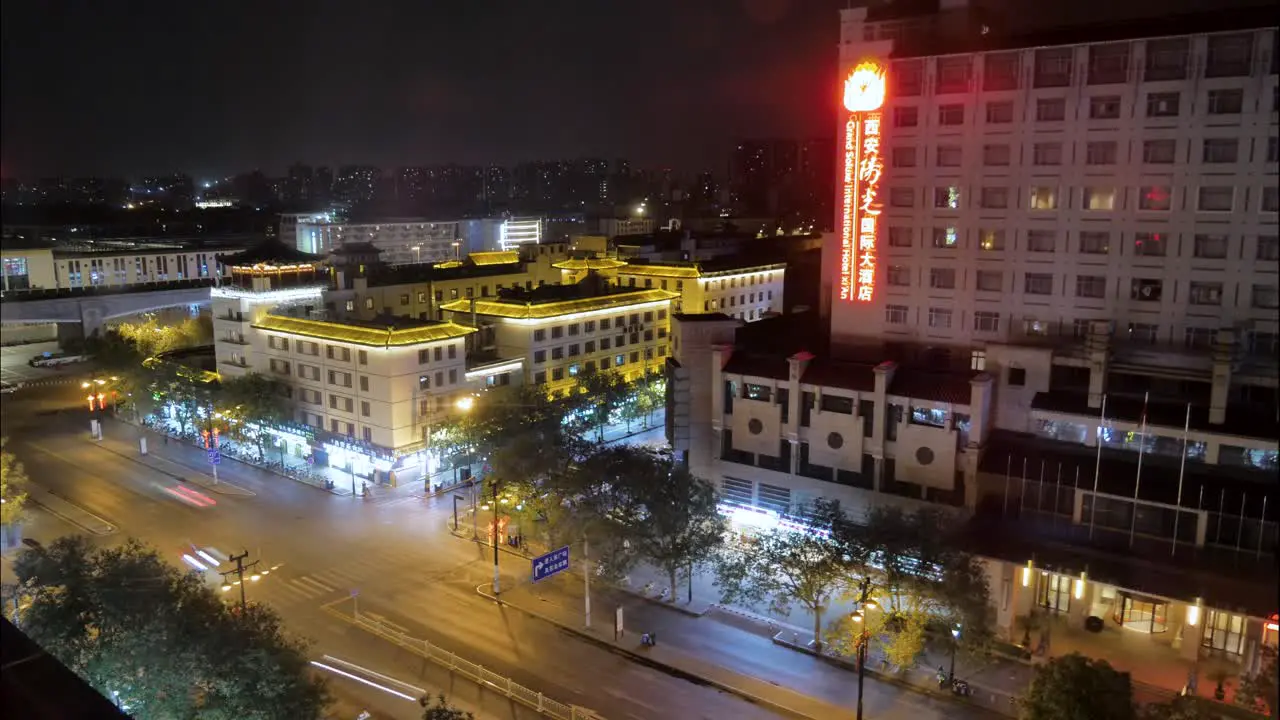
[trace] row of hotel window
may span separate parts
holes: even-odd
[[[1028,122],[1045,123],[1057,123],[1087,119],[1102,121],[1123,119],[1124,99],[1118,95],[1088,97],[1083,103],[1075,104],[1072,117],[1068,117],[1068,99],[1060,97],[1037,98],[1023,108]],[[1246,96],[1243,89],[1219,89],[1207,91],[1204,97],[1204,114],[1215,116],[1242,115],[1246,110]],[[1182,115],[1183,104],[1180,92],[1151,92],[1146,95],[1142,104],[1145,118],[1176,118]],[[988,101],[983,108],[983,119],[987,125],[1013,124],[1019,120],[1016,104],[1012,101]],[[962,103],[949,103],[936,106],[935,123],[924,127],[960,127],[966,125],[966,105]],[[920,106],[899,104],[892,108],[891,122],[894,129],[903,130],[922,127]],[[1274,86],[1269,107],[1264,107],[1261,95],[1254,99],[1252,111],[1277,111],[1280,107],[1280,94]],[[1139,104],[1134,103],[1127,116],[1135,117]],[[1188,115],[1195,115],[1195,103],[1189,103]]]
[[[548,370],[535,371],[533,379],[534,384],[540,385],[548,382],[548,378],[553,382],[565,380],[566,374],[570,377],[577,377],[582,371],[589,372],[600,370],[621,369],[630,364],[634,365],[641,362],[641,351],[632,351],[628,354],[616,354],[612,358],[607,356],[596,360],[588,360],[581,364],[575,363],[565,367],[555,367]],[[662,358],[666,356],[667,350],[665,346],[661,346],[656,349],[650,347],[643,350],[644,362],[651,362],[655,357]]]
[[[1105,426],[1100,432],[1096,423],[1064,421],[1040,418],[1035,421],[1034,433],[1040,437],[1078,445],[1087,445],[1089,433],[1097,433],[1104,448],[1176,458],[1184,457],[1195,462],[1206,462],[1208,442],[1184,439],[1179,431],[1176,435],[1161,435],[1158,429],[1148,429],[1147,433],[1120,430]],[[1255,470],[1274,470],[1280,467],[1280,451],[1264,448],[1254,448],[1222,443],[1218,445],[1217,464]]]
[[[597,330],[606,331],[611,329],[620,330],[630,327],[637,327],[641,322],[641,317],[645,323],[653,322],[655,317],[655,311],[646,311],[642,313],[632,313],[628,316],[624,315],[619,315],[614,318],[603,318],[598,321],[585,321],[581,323],[571,323],[566,326],[554,326],[549,329],[551,339],[559,339],[565,336],[566,328],[569,336],[576,336],[582,333],[591,333]],[[547,328],[534,329],[533,338],[534,342],[544,342],[547,338],[548,332]],[[656,311],[657,321],[667,320],[667,310],[660,309]]]
[[[331,369],[327,371],[327,384],[338,387],[351,388],[353,381],[353,373]],[[301,363],[297,363],[296,376],[302,379],[320,382],[322,377],[321,367]],[[458,384],[458,368],[451,368],[447,370],[448,386],[445,382],[446,370],[435,371],[435,387],[439,388]],[[290,361],[271,358],[268,367],[273,373],[289,376],[295,375]],[[319,391],[306,388],[299,389],[301,401],[320,405],[321,396]],[[426,390],[432,388],[431,375],[420,375],[419,380],[419,389]],[[360,392],[368,392],[370,387],[369,376],[359,375],[358,380]],[[333,404],[333,398],[338,396],[331,396],[331,407],[337,408]],[[350,411],[349,402],[346,410]]]
[[[1191,305],[1206,306],[1221,306],[1226,299],[1238,304],[1240,284],[1232,284],[1238,297],[1228,298],[1227,285],[1220,281],[1192,281],[1187,284],[1186,302]],[[1167,282],[1158,278],[1131,278],[1129,282],[1129,300],[1143,303],[1159,303],[1165,300],[1163,293]],[[1075,275],[1074,297],[1082,299],[1106,299],[1110,278],[1105,275]],[[928,288],[935,290],[963,290],[965,273],[949,267],[935,267],[928,270]],[[1054,273],[1024,272],[1021,292],[1027,296],[1050,296],[1054,294]],[[1276,309],[1280,307],[1276,284],[1254,284],[1249,287],[1249,306],[1258,309]],[[980,292],[1007,293],[1011,290],[1005,280],[1006,273],[999,270],[976,270],[974,289]],[[913,267],[889,264],[886,269],[885,284],[889,287],[911,287]],[[1167,299],[1178,302],[1177,282],[1169,282],[1173,291]],[[1118,278],[1113,286],[1117,298],[1125,281]],[[1061,289],[1061,294],[1066,294],[1066,282]]]
[[[1159,324],[1130,322],[1122,332],[1129,341],[1144,344],[1156,344],[1166,339]],[[996,311],[973,311],[972,316],[973,332],[995,335],[1002,333],[1002,324],[1013,318]],[[1185,327],[1181,344],[1188,348],[1205,349],[1211,348],[1218,332],[1218,327]],[[1255,354],[1274,354],[1277,349],[1277,335],[1273,333],[1254,331],[1248,337],[1248,351]],[[951,308],[928,307],[926,321],[928,328],[938,330],[952,329],[957,312]],[[905,326],[910,324],[911,307],[905,305],[887,304],[885,308],[885,323],[892,326]],[[1097,318],[1075,318],[1072,322],[1071,332],[1073,337],[1082,340],[1088,337],[1089,324]],[[1047,323],[1027,319],[1023,324],[1022,331],[1029,335],[1047,335]],[[1169,327],[1168,338],[1173,339],[1175,328]],[[966,311],[959,311],[962,322]]]
[[[431,349],[418,349],[418,364],[426,364],[431,361],[442,362],[446,356],[450,360],[457,359],[458,351],[457,344],[455,343],[443,348],[439,346]],[[325,345],[326,359],[350,363],[352,355],[351,349],[341,346]],[[302,355],[318,356],[320,344],[312,341],[294,340],[295,353]],[[270,349],[287,352],[290,346],[289,338],[268,335],[268,345]],[[368,352],[362,349],[356,352],[358,364],[363,365],[368,364]],[[331,378],[334,371],[330,371]]]
[[[195,260],[190,260],[188,255],[135,257],[132,263],[125,257],[93,259],[87,261],[71,260],[55,265],[56,270],[64,271],[69,285],[73,287],[84,286],[86,278],[90,286],[113,284],[126,284],[130,282],[130,266],[132,266],[133,282],[166,281],[170,279],[170,260],[172,259],[173,279],[186,279],[211,277],[208,260],[206,254],[198,254]]]
[[[1104,230],[1076,232],[1076,252],[1085,255],[1110,255],[1113,249],[1122,255],[1129,254],[1138,257],[1183,257],[1182,235],[1147,231],[1133,232],[1132,252],[1127,251],[1123,233],[1114,233]],[[1037,228],[1024,231],[1019,242],[1015,233],[999,229],[977,229],[977,248],[987,253],[1008,250],[1022,250],[1029,253],[1050,254],[1058,252],[1061,244],[1070,245],[1068,235],[1055,229]],[[1192,242],[1189,247],[1192,258],[1226,260],[1232,256],[1232,235],[1220,233],[1198,233],[1191,236]],[[1235,257],[1243,259],[1247,256],[1260,261],[1280,261],[1280,235],[1258,235],[1252,253],[1245,252],[1247,238],[1241,237]],[[940,249],[955,249],[961,245],[965,231],[956,227],[936,227],[929,230],[929,247]],[[913,248],[913,227],[889,226],[887,230],[887,248]]]
[[[1031,186],[1024,195],[1007,186],[987,186],[979,188],[976,208],[986,210],[1024,209],[1018,198],[1026,197],[1025,209],[1034,213],[1069,209],[1078,188],[1078,210],[1097,212],[1126,211],[1131,188],[1100,184],[1095,186],[1063,189],[1053,185]],[[1234,185],[1203,185],[1177,193],[1174,187],[1167,185],[1149,185],[1136,188],[1136,210],[1143,212],[1163,212],[1192,210],[1203,213],[1222,213],[1241,212],[1249,209],[1250,187],[1238,193]],[[959,184],[933,187],[930,206],[936,210],[963,210],[965,190]],[[917,208],[916,187],[890,186],[887,190],[887,205],[889,210]],[[1254,212],[1269,213],[1280,211],[1280,187],[1269,185],[1261,188],[1254,203]],[[1174,208],[1175,197],[1180,193],[1182,201],[1180,207]],[[1186,207],[1194,198],[1194,208]]]
[[[349,437],[355,437],[356,424],[336,419],[330,419],[329,429],[332,433]],[[300,422],[321,429],[325,428],[323,416],[301,410],[299,414]],[[361,429],[361,437],[366,442],[373,442],[372,429],[364,425]]]
[[[1031,165],[1045,167],[1075,163],[1075,149],[1082,146],[1084,164],[1090,166],[1107,166],[1121,163],[1120,140],[1091,140],[1079,144],[1054,141],[1031,142]],[[1241,137],[1207,137],[1200,140],[1200,162],[1207,164],[1230,164],[1262,160],[1261,146],[1245,142],[1245,155],[1241,154]],[[1141,150],[1140,162],[1144,164],[1168,165],[1177,163],[1177,138],[1144,139],[1127,144],[1135,156]],[[987,143],[982,146],[981,163],[987,167],[1005,167],[1014,164],[1014,146],[1008,143]],[[934,147],[932,168],[959,168],[964,162],[963,145],[944,144]],[[897,169],[909,169],[922,165],[920,148],[909,145],[894,145],[890,151],[890,165]],[[1265,163],[1275,172],[1274,164],[1280,160],[1280,142],[1277,137],[1269,137],[1265,149]],[[1186,142],[1185,162],[1192,162],[1193,142]],[[1017,149],[1025,153],[1026,145],[1018,144]],[[1023,164],[1023,157],[1019,157],[1018,164]]]
[[[932,92],[939,94],[966,93],[978,88],[990,92],[1016,90],[1025,85],[1024,59],[1029,60],[1030,86],[1034,88],[1068,87],[1074,83],[1079,45],[991,52],[974,55],[953,55],[931,58],[913,58],[894,61],[888,74],[893,96],[919,96],[925,94],[928,71],[932,65]],[[1085,49],[1083,84],[1092,86],[1131,83],[1138,71],[1143,82],[1183,81],[1191,77],[1194,37],[1181,37],[1088,44]],[[1264,46],[1254,31],[1205,36],[1202,50],[1197,47],[1196,55],[1204,55],[1203,78],[1246,77],[1252,75],[1255,50]],[[908,38],[918,30],[909,22],[864,24],[863,40]],[[1280,54],[1272,50],[1269,72],[1275,75],[1280,64]],[[847,36],[845,43],[855,39]]]
[[[573,343],[568,345],[551,348],[550,353],[551,361],[564,359],[566,355],[571,358],[584,354],[589,355],[597,352],[597,340],[588,340],[581,344]],[[628,334],[619,334],[613,339],[606,337],[599,338],[598,347],[600,351],[607,351],[614,348],[621,349],[627,345]],[[652,342],[655,337],[655,330],[649,329],[642,332],[629,332],[629,340],[632,345],[639,344],[642,337],[644,342]],[[547,359],[547,350],[535,350],[534,355],[534,363],[544,363]],[[657,339],[665,339],[668,333],[666,328],[659,328],[656,335]]]

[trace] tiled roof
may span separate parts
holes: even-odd
[[[968,405],[971,401],[971,391],[970,380],[973,374],[933,373],[899,366],[886,394],[915,399],[946,403],[957,405]]]
[[[483,252],[471,252],[468,257],[473,264],[480,266],[502,264],[515,263],[520,262],[519,253],[516,251],[487,251]]]
[[[553,267],[564,270],[576,271],[587,270],[602,270],[619,268],[627,265],[626,262],[611,258],[592,258],[588,259],[572,259],[554,263]]]
[[[474,333],[475,329],[455,324],[451,322],[422,324],[410,327],[396,328],[392,326],[378,327],[371,324],[356,324],[328,321],[321,321],[277,315],[267,315],[251,326],[258,329],[308,337],[376,347],[397,347],[441,341],[465,336]]]
[[[1280,426],[1274,414],[1252,411],[1246,406],[1229,404],[1223,424],[1211,424],[1208,419],[1208,408],[1194,399],[1188,398],[1192,404],[1190,425],[1191,429],[1273,441],[1280,436]],[[1102,409],[1089,407],[1086,393],[1058,391],[1037,393],[1032,402],[1032,409],[1098,418]],[[1148,424],[1181,429],[1186,422],[1186,403],[1169,403],[1161,399],[1153,399],[1147,406]],[[1143,399],[1134,395],[1107,395],[1106,414],[1108,419],[1140,423],[1142,414]]]
[[[801,379],[802,383],[825,387],[832,387],[864,392],[874,391],[875,386],[874,366],[817,358],[810,363]]]
[[[632,292],[621,292],[582,298],[536,302],[515,300],[491,299],[478,299],[474,301],[476,314],[516,319],[543,319],[578,313],[618,308],[673,299],[679,297],[678,293],[656,289],[649,289]],[[472,312],[471,300],[463,299],[442,305],[441,309],[453,312]]]
[[[789,379],[790,367],[787,358],[778,356],[756,355],[739,352],[735,352],[723,368],[722,373],[729,374],[760,377],[782,380]]]

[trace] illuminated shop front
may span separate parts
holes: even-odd
[[[886,93],[885,66],[878,62],[868,61],[858,65],[844,82],[843,103],[847,113],[844,132],[841,213],[840,277],[840,299],[845,302],[872,302],[875,290],[878,243],[878,220],[881,211],[877,193],[883,169],[881,157],[882,108]]]
[[[1126,629],[1151,634],[1162,633],[1168,630],[1167,619],[1169,603],[1163,599],[1145,596],[1125,591],[1118,591],[1112,617],[1114,622]]]

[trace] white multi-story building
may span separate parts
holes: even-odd
[[[593,293],[580,286],[544,286],[517,296],[464,299],[441,306],[454,323],[471,325],[480,330],[474,351],[481,356],[487,353],[498,366],[504,363],[523,369],[525,383],[544,388],[548,393],[566,393],[574,386],[578,373],[597,369],[615,371],[631,382],[660,372],[666,361],[669,346],[670,306],[677,293],[658,289],[639,290],[598,288]]]
[[[336,221],[327,217],[299,219],[296,226],[296,247],[305,253],[326,254],[345,243],[370,243],[381,251],[382,261],[394,265],[420,263],[432,263],[458,259],[463,251],[458,221],[390,220],[373,223],[353,223]]]
[[[1274,27],[1205,34],[1154,35],[1095,42],[1079,41],[943,54],[945,43],[911,43],[905,26],[919,19],[869,22],[866,9],[842,11],[840,59],[844,73],[869,57],[887,62],[888,87],[881,140],[884,162],[877,300],[871,303],[831,302],[833,340],[873,336],[936,345],[969,346],[1049,337],[1086,338],[1090,321],[1109,320],[1115,340],[1171,348],[1208,349],[1220,328],[1234,327],[1250,350],[1271,356],[1277,352],[1278,183],[1276,31]],[[839,254],[838,243],[829,243],[825,252]]]
[[[466,337],[476,331],[456,324],[389,317],[373,321],[321,319],[327,282],[318,258],[275,243],[226,259],[228,281],[213,290],[215,345],[218,373],[231,378],[254,372],[281,380],[290,390],[296,425],[273,429],[294,454],[311,454],[322,464],[349,469],[360,475],[395,472],[402,479],[419,478],[426,463],[430,426],[443,422],[457,401],[476,380],[467,376]]]

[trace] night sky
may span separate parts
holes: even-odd
[[[802,137],[833,135],[839,10],[847,0],[232,0],[224,2],[3,0],[0,170],[6,176],[96,175],[129,176],[185,171],[200,179],[257,168],[276,176],[295,160],[315,165],[374,164],[389,169],[402,165],[481,164],[582,157],[627,158],[635,166],[723,172],[733,143],[742,137]],[[1006,17],[1005,26],[1104,20],[1115,16],[1258,3],[1254,0],[975,0]]]
[[[391,1],[67,2],[4,0],[3,11],[2,163],[5,176],[154,174],[181,169],[201,178],[255,168],[279,175],[296,159],[312,164],[368,163],[388,167],[454,162],[512,164],[520,160],[586,157],[629,158],[634,166],[723,169],[734,138],[741,136],[806,136],[832,133],[839,0],[624,0]]]

